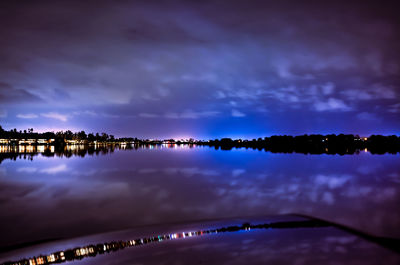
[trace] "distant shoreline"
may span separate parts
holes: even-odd
[[[204,141],[191,139],[188,141],[184,141],[171,139],[165,140],[142,140],[135,138],[114,139],[113,141],[93,141],[83,140],[55,139],[0,139],[0,146],[3,146],[3,153],[8,149],[11,153],[38,152],[63,152],[65,148],[72,148],[81,150],[94,148],[106,149],[114,146],[125,147],[129,149],[148,146],[163,145],[170,147],[182,145],[208,146],[217,150],[230,150],[234,148],[242,148],[268,151],[274,153],[292,153],[315,154],[332,154],[347,155],[357,154],[361,152],[369,152],[373,154],[386,154],[384,153],[396,154],[400,152],[400,137],[394,136],[390,136],[374,135],[362,138],[357,136],[339,134],[341,135],[313,135],[291,136],[274,136],[249,140],[235,139],[226,138]],[[48,147],[52,147],[52,151],[48,150]],[[31,146],[32,150],[26,150]],[[23,149],[16,147],[24,147]]]
[[[337,135],[333,134],[324,135],[318,134],[292,136],[286,135],[278,135],[250,140],[225,138],[212,140],[178,139],[142,139],[130,137],[115,138],[114,136],[106,133],[91,133],[87,134],[85,131],[73,132],[69,130],[65,131],[40,133],[34,132],[32,128],[22,131],[13,130],[7,131],[0,126],[0,145],[15,146],[53,146],[57,149],[67,146],[81,145],[86,146],[127,145],[157,145],[161,144],[176,145],[191,145],[208,146],[223,150],[230,150],[233,148],[250,148],[269,151],[275,153],[333,154],[353,154],[367,150],[372,153],[379,154],[390,153],[395,154],[400,152],[400,137],[393,135],[388,136],[378,135],[372,135],[368,137],[360,137],[359,135],[347,134],[341,134]]]

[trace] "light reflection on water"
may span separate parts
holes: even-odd
[[[400,256],[396,253],[377,244],[339,229],[331,224],[296,216],[284,216],[220,220],[196,223],[172,224],[140,227],[133,229],[69,239],[46,243],[10,252],[5,255],[0,255],[0,262],[25,259],[36,261],[46,260],[55,263],[63,262],[85,264],[129,264],[133,261],[137,264],[191,264],[195,263],[216,264],[380,264],[383,256],[386,264],[399,264]]]
[[[0,166],[0,211],[1,229],[0,246],[48,238],[77,236],[108,231],[146,224],[243,216],[277,215],[287,213],[296,213],[314,216],[347,225],[376,235],[400,237],[400,214],[398,210],[400,177],[399,155],[371,155],[367,153],[351,156],[287,154],[273,154],[262,151],[239,149],[228,151],[219,151],[206,147],[170,146],[159,146],[126,150],[126,146],[107,151],[99,147],[88,149],[76,146],[67,150],[35,150],[43,153],[34,156],[30,155],[27,148],[22,155],[3,160]]]
[[[5,257],[0,254],[0,262],[24,259],[38,265],[47,260],[51,263],[73,262],[81,264],[129,264],[133,261],[137,264],[195,264],[199,263],[212,264],[338,264],[380,264],[383,256],[386,264],[398,264],[400,260],[399,255],[377,244],[339,229],[332,224],[295,216],[286,216],[220,220],[209,222],[177,224],[158,226],[145,226],[139,228],[58,241],[32,246],[24,249],[12,251]]]

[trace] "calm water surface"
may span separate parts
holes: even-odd
[[[82,156],[47,157],[40,154],[31,159],[22,157],[14,160],[4,159],[0,165],[0,246],[9,245],[48,238],[70,237],[130,228],[141,225],[243,216],[259,216],[297,213],[325,219],[342,224],[376,235],[394,237],[400,237],[400,170],[399,155],[372,155],[365,152],[353,156],[286,154],[273,154],[265,151],[238,149],[223,151],[205,147],[186,147],[172,148],[140,148],[136,150],[117,150],[113,152]]]

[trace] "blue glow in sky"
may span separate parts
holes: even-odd
[[[151,1],[75,1],[10,1],[0,5],[0,123],[5,129],[17,128],[22,130],[33,127],[36,131],[69,129],[73,130],[104,131],[117,136],[135,136],[145,138],[161,138],[186,136],[195,138],[238,137],[250,138],[275,134],[295,134],[312,133],[399,134],[400,93],[399,20],[395,1],[381,3],[362,1],[303,2],[288,1],[165,1],[156,3]]]

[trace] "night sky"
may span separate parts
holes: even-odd
[[[222,137],[239,137],[248,138],[278,134],[331,133],[378,134],[400,134],[400,18],[396,1],[298,1],[63,1],[10,1],[0,2],[0,123],[4,129],[25,129],[33,127],[35,131],[70,129],[90,132],[103,131],[119,136],[130,136],[143,138],[192,137],[203,139]]]

